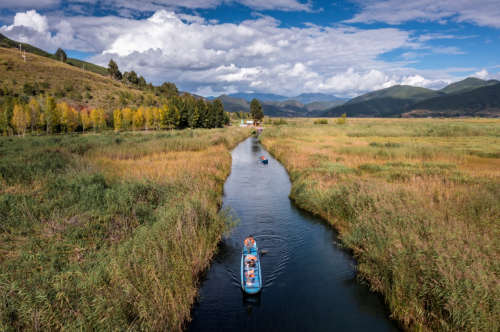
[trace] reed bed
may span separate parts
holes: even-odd
[[[325,218],[339,230],[344,246],[352,251],[358,262],[357,267],[359,279],[373,290],[383,294],[394,318],[408,331],[500,331],[500,188],[500,120],[484,120],[349,119],[349,125],[314,126],[311,120],[295,120],[288,126],[269,128],[260,136],[261,140],[289,171],[293,182],[291,196],[299,206]]]
[[[230,171],[231,159],[228,149],[250,135],[249,131],[237,129],[189,130],[166,133],[116,133],[0,139],[0,330],[12,331],[23,330],[78,330],[181,331],[189,320],[191,306],[197,294],[196,288],[199,275],[207,266],[221,236],[233,226],[234,222],[220,207],[223,184]]]

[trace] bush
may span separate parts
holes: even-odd
[[[286,125],[288,124],[286,120],[284,118],[280,118],[280,119],[273,120],[273,125]]]
[[[314,123],[315,124],[328,124],[328,120],[326,119],[317,119],[319,120],[315,120]]]

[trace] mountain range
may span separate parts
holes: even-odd
[[[440,90],[432,90],[418,87],[398,85],[368,93],[354,98],[339,106],[335,106],[326,110],[321,116],[326,117],[335,117],[345,113],[349,117],[383,117],[392,116],[411,117],[442,116],[500,116],[500,81],[494,80],[483,80],[476,78],[468,78],[461,81],[451,84]]]
[[[315,101],[305,104],[296,100],[286,100],[282,101],[278,100],[271,101],[267,100],[260,100],[265,115],[273,117],[316,117],[322,114],[326,109],[343,104],[346,101],[339,98],[334,100],[320,101]],[[216,98],[221,100],[226,111],[231,112],[250,112],[250,101],[246,100],[246,99],[233,97],[229,95],[222,95]],[[305,96],[300,100],[308,101],[311,97]],[[324,99],[328,99],[327,97],[323,97]]]

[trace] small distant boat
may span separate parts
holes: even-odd
[[[262,156],[261,155],[260,161],[264,164],[268,164],[268,159]]]
[[[260,292],[262,288],[262,279],[260,259],[261,259],[258,250],[259,249],[255,246],[251,248],[250,253],[248,253],[246,247],[244,247],[242,252],[241,267],[241,286],[243,291],[248,294],[256,294]],[[254,267],[249,266],[252,259],[254,259],[255,265]]]

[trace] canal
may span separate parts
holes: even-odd
[[[337,232],[325,221],[295,207],[289,198],[291,183],[285,168],[265,150],[255,137],[251,137],[238,145],[232,152],[232,171],[225,184],[223,202],[224,208],[229,208],[241,221],[233,233],[222,241],[200,289],[200,297],[193,311],[193,319],[189,327],[191,331],[399,331],[398,327],[389,317],[389,312],[384,303],[383,298],[357,282],[355,270],[355,261],[348,252],[338,246],[339,241]],[[240,287],[240,268],[243,240],[252,234],[260,250],[268,252],[261,259],[264,288],[259,296],[245,296]],[[269,158],[269,164],[265,165],[258,161],[262,154]]]

